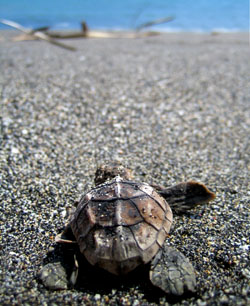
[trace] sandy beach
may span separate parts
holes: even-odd
[[[208,34],[174,33],[139,39],[79,39],[62,41],[78,48],[74,53],[41,41],[12,42],[11,38],[20,33],[13,31],[0,31],[0,144],[0,234],[1,240],[0,305],[169,305],[248,305],[250,301],[250,228],[249,224],[250,200],[249,172],[250,168],[249,146],[250,110],[250,51],[247,33]],[[49,291],[38,281],[37,274],[44,264],[51,261],[66,260],[65,253],[71,253],[53,242],[66,223],[66,209],[74,204],[92,185],[96,166],[109,160],[119,160],[134,170],[135,180],[167,186],[190,179],[205,183],[217,196],[213,202],[198,207],[187,214],[176,216],[166,245],[174,246],[189,258],[197,271],[197,294],[173,298],[154,288],[147,279],[146,267],[123,281],[97,275],[91,269],[81,270],[83,275],[75,288],[59,291]]]

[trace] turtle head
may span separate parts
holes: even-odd
[[[125,167],[119,162],[113,162],[111,163],[102,165],[97,168],[95,176],[95,185],[98,185],[110,180],[111,180],[118,176],[125,180],[131,180],[132,178],[132,170]]]

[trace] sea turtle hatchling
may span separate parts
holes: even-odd
[[[68,231],[72,231],[81,252],[90,264],[104,269],[115,275],[125,275],[141,264],[150,263],[149,277],[153,285],[157,286],[168,294],[181,295],[186,291],[195,292],[196,280],[194,268],[186,257],[180,252],[169,246],[162,248],[171,227],[173,217],[172,212],[184,212],[199,204],[207,202],[215,198],[215,194],[210,191],[203,184],[192,181],[181,183],[169,188],[133,181],[131,171],[118,163],[100,166],[96,172],[95,187],[85,194],[78,203],[64,232],[56,237],[56,242],[63,243],[74,242],[66,239]],[[57,267],[49,264],[40,271],[40,278],[45,286],[57,289],[67,288],[66,275],[61,266]],[[75,283],[76,276],[70,279]]]

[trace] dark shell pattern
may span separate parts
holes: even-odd
[[[149,262],[156,254],[163,244],[170,229],[172,221],[172,213],[171,209],[167,203],[152,187],[145,183],[140,183],[122,180],[118,177],[112,181],[96,187],[86,194],[80,201],[70,223],[74,235],[78,243],[81,252],[92,265],[96,265],[116,275],[125,274],[134,269],[140,264]]]

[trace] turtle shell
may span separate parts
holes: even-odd
[[[117,178],[112,181],[98,186],[86,194],[80,201],[70,223],[71,228],[79,246],[81,252],[92,265],[96,265],[116,275],[125,274],[136,268],[140,264],[149,262],[155,255],[163,244],[170,229],[172,221],[172,212],[166,201],[148,184],[122,180],[121,178]]]

